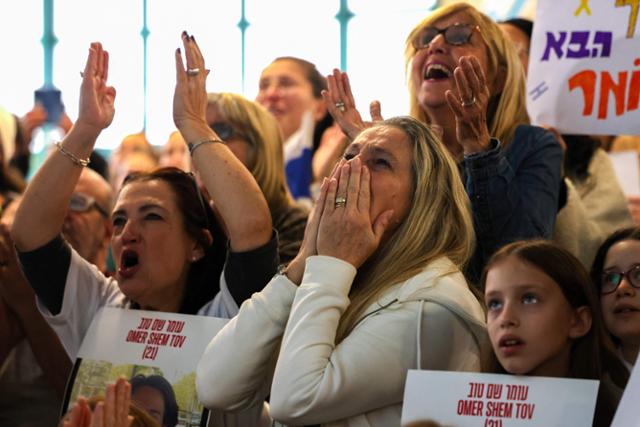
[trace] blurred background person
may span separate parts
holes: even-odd
[[[178,130],[176,130],[170,134],[169,138],[161,150],[158,165],[161,167],[175,167],[189,173],[191,170],[191,161],[186,142]]]
[[[297,57],[278,57],[262,71],[259,82],[259,90],[255,100],[274,115],[279,124],[284,140],[284,159],[287,182],[293,197],[297,200],[301,199],[310,205],[311,185],[314,180],[312,165],[312,157],[319,146],[324,132],[333,122],[322,101],[321,93],[326,87],[326,80],[313,63]]]
[[[257,103],[248,100],[239,95],[228,93],[210,93],[208,96],[207,121],[209,125],[225,142],[228,147],[253,175],[267,200],[272,218],[273,226],[278,232],[279,255],[281,263],[287,263],[293,259],[298,252],[303,238],[308,214],[307,209],[296,203],[290,193],[284,171],[283,142],[278,123],[268,111]]]

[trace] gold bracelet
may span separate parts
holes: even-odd
[[[61,153],[68,158],[75,164],[79,166],[84,167],[88,166],[90,162],[90,158],[83,159],[79,158],[72,153],[65,149],[62,145],[60,141],[56,141],[54,144]]]
[[[216,138],[212,138],[203,140],[193,143],[188,143],[188,148],[191,155],[193,155],[193,154],[197,148],[204,144],[211,143],[220,143],[225,144],[223,143],[225,142],[220,139]]]

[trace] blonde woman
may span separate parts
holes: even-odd
[[[228,147],[253,175],[264,195],[270,210],[274,227],[278,232],[280,262],[290,262],[298,252],[303,238],[308,214],[306,209],[295,203],[289,191],[285,176],[283,154],[283,140],[278,122],[264,107],[239,95],[230,93],[209,93],[206,119],[208,124],[225,142]]]
[[[469,267],[470,278],[477,279],[483,265],[495,250],[509,242],[530,238],[550,238],[554,228],[561,177],[562,150],[552,134],[538,127],[530,126],[526,110],[524,73],[515,49],[496,23],[469,4],[460,2],[437,9],[417,25],[407,37],[405,54],[410,94],[410,115],[438,130],[445,145],[460,165],[466,189],[471,201],[478,246]],[[329,91],[324,98],[330,112],[352,138],[365,125],[355,110],[346,76],[336,71],[329,79]]]
[[[385,120],[364,131],[349,147],[330,179],[324,181],[318,200],[310,217],[301,251],[282,273],[275,276],[266,288],[241,306],[240,312],[210,343],[197,368],[198,395],[206,406],[233,410],[258,404],[270,393],[271,417],[279,422],[296,425],[315,424],[373,426],[399,425],[407,369],[478,370],[486,338],[483,310],[460,272],[472,252],[474,236],[468,200],[458,176],[456,164],[427,127],[409,116]]]

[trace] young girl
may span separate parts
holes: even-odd
[[[605,331],[598,302],[587,273],[578,260],[567,251],[549,242],[536,240],[516,242],[504,247],[491,258],[482,277],[482,281],[487,309],[487,326],[495,357],[489,371],[512,374],[593,379],[601,380],[593,425],[610,425],[620,396],[620,390],[624,388],[628,374]]]
[[[638,356],[640,345],[640,228],[635,227],[617,231],[605,240],[597,252],[591,271],[592,279],[598,292],[605,325],[617,345],[627,367],[631,369]]]

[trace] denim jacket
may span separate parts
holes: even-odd
[[[499,140],[492,138],[489,150],[464,157],[462,168],[462,174],[467,193],[471,201],[477,244],[475,252],[467,269],[468,279],[472,282],[477,282],[483,267],[493,253],[506,244],[518,240],[537,238],[551,238],[557,212],[563,154],[561,147],[553,135],[540,127],[522,125],[517,127],[514,138],[504,150]]]

